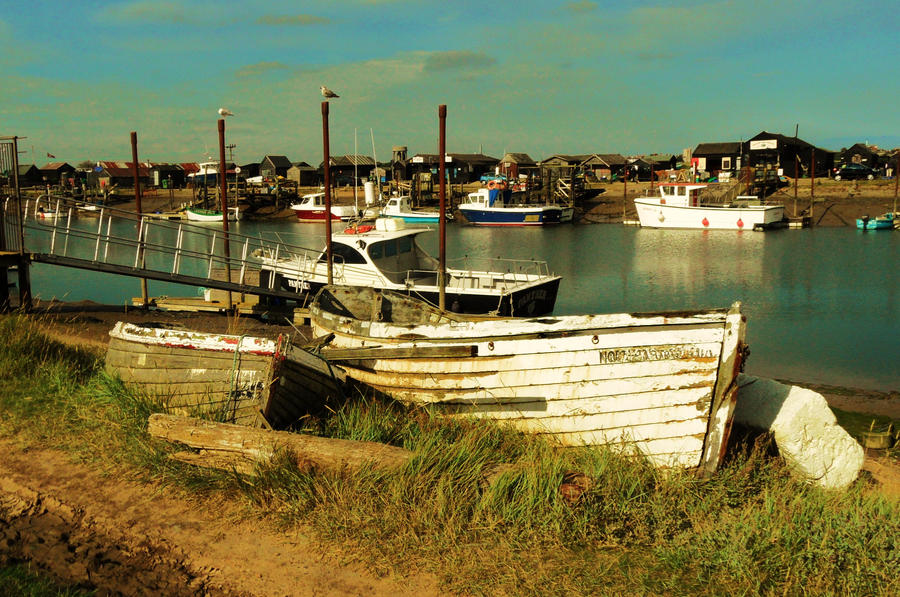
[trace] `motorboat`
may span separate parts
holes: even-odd
[[[780,204],[766,204],[754,196],[737,196],[732,202],[718,202],[705,200],[704,193],[711,185],[707,183],[691,183],[669,182],[658,185],[658,196],[637,197],[634,202],[641,227],[657,228],[756,230],[778,227],[784,224],[784,206]]]
[[[488,226],[541,226],[551,224],[557,224],[561,221],[562,209],[561,205],[551,204],[546,205],[519,203],[513,201],[513,192],[505,187],[505,183],[501,182],[490,181],[487,187],[468,194],[465,200],[458,205],[458,209],[468,222],[475,225]]]
[[[408,227],[403,220],[379,217],[373,225],[354,225],[332,235],[332,280],[334,284],[368,287],[391,290],[415,296],[435,305],[439,303],[438,260],[426,253],[416,241],[417,237],[432,232],[429,227]],[[465,313],[495,313],[503,315],[541,315],[553,312],[561,277],[550,274],[547,262],[531,260],[465,258],[448,261],[445,280],[445,305],[449,310]],[[308,300],[329,281],[326,251],[286,247],[277,242],[255,250],[254,255],[260,262],[260,286],[297,292],[299,301]]]
[[[380,211],[379,216],[384,217],[399,218],[408,223],[437,223],[441,220],[439,210],[416,210],[412,208],[409,196],[395,196],[389,198],[387,202]],[[446,220],[452,220],[451,214],[445,214]]]
[[[303,195],[300,202],[289,206],[295,213],[299,221],[306,222],[324,221],[326,218],[325,192],[319,192]],[[349,221],[359,217],[359,212],[354,206],[346,205],[336,205],[332,204],[330,219],[337,221]]]

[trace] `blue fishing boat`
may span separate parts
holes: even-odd
[[[871,219],[868,215],[857,219],[856,224],[858,229],[863,230],[876,230],[893,229],[898,222],[900,222],[900,216],[892,212],[889,212]]]
[[[458,206],[461,214],[472,224],[486,226],[541,226],[551,224],[557,224],[561,221],[562,207],[554,204],[548,205],[515,203],[512,199],[513,192],[506,188],[505,183],[497,183],[490,181],[488,186],[468,195],[465,201]]]

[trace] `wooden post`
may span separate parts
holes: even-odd
[[[227,191],[225,151],[225,118],[220,118],[218,122],[219,156],[219,183],[223,230],[223,241],[226,281],[231,283],[230,244],[229,233]],[[229,313],[233,310],[232,295],[228,289],[226,306]]]
[[[130,139],[132,151],[134,188],[136,205],[136,211],[139,228],[143,226],[142,211],[142,198],[139,175],[139,168],[137,146],[137,134],[135,130],[130,133]],[[148,283],[146,278],[140,278],[142,308],[146,309],[149,305],[148,290]],[[138,249],[140,254],[138,262],[143,267],[143,231],[139,230],[140,245]]]
[[[446,105],[442,104],[439,107],[439,231],[439,268],[438,273],[439,295],[439,309],[444,312],[446,303],[445,290],[446,255],[446,222],[444,217],[446,206],[446,122],[447,110]]]
[[[624,167],[623,184],[623,204],[622,219],[624,224],[626,217],[627,195],[628,163],[627,165],[627,159]]]
[[[811,180],[810,203],[809,216],[810,214],[810,226],[813,222],[814,200],[815,174],[815,147],[811,151],[811,159],[810,174]]]
[[[327,271],[327,277],[329,285],[333,284],[333,261],[331,227],[331,195],[330,166],[329,129],[328,117],[329,113],[329,101],[322,101],[321,106],[323,133],[324,175],[325,199],[325,228]]]
[[[795,166],[794,189],[794,197],[793,216],[797,218],[797,205],[798,189],[799,167],[799,154],[795,154]]]

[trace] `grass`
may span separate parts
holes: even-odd
[[[35,571],[25,563],[5,566],[0,566],[0,595],[23,597],[88,597],[95,594],[95,592],[60,585],[43,574]]]
[[[166,459],[171,447],[149,439],[145,432],[147,415],[165,408],[151,397],[136,395],[104,372],[91,354],[48,340],[25,318],[11,316],[0,319],[0,374],[8,387],[0,396],[0,432],[15,433],[33,443],[69,450],[80,459],[190,492],[221,495],[243,503],[287,527],[304,526],[379,572],[405,574],[426,571],[437,575],[444,590],[472,594],[889,594],[900,594],[898,538],[900,534],[900,503],[879,493],[863,478],[845,492],[827,492],[795,481],[772,453],[767,438],[738,440],[717,473],[704,481],[679,471],[663,472],[607,449],[558,449],[551,443],[486,422],[441,419],[360,393],[334,412],[305,422],[305,431],[331,437],[384,442],[408,448],[415,455],[407,467],[395,472],[312,473],[296,470],[286,456],[260,468],[255,479],[191,468]],[[578,499],[566,500],[559,485],[573,471],[594,480]],[[509,468],[490,484],[484,478],[502,464]]]

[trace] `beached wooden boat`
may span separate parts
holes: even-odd
[[[177,412],[213,414],[219,420],[254,426],[288,427],[310,411],[321,407],[324,402],[341,397],[342,371],[303,349],[290,344],[288,337],[282,336],[275,340],[258,337],[208,333],[148,324],[142,325],[118,322],[110,332],[110,341],[106,359],[107,370],[118,375],[125,382],[159,398]]]
[[[428,405],[447,416],[472,415],[499,419],[525,431],[553,435],[564,445],[618,444],[642,452],[657,466],[692,468],[706,474],[716,468],[727,440],[736,396],[735,377],[743,364],[745,324],[738,302],[729,309],[703,311],[521,318],[478,318],[444,312],[406,296],[374,289],[325,286],[309,309],[315,335],[333,334],[333,340],[321,350],[324,357],[339,362],[349,376],[406,403]]]

